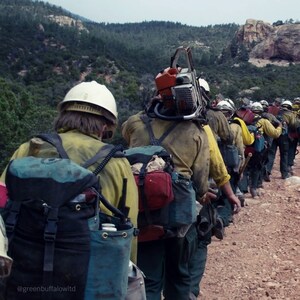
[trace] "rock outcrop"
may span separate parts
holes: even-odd
[[[49,15],[48,18],[52,21],[60,25],[60,26],[64,26],[75,27],[80,31],[85,30],[83,31],[88,31],[83,25],[82,21],[80,20],[76,20],[70,17],[61,15],[62,16],[54,15]]]
[[[274,26],[268,23],[258,20],[248,19],[245,25],[241,26],[237,32],[233,43],[236,43],[238,49],[245,48],[248,52],[249,58],[249,62],[254,62],[261,59],[266,65],[266,61],[270,63],[275,63],[283,65],[287,63],[300,63],[300,24],[285,24],[278,26]]]

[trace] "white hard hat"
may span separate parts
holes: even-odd
[[[263,112],[264,110],[262,104],[259,102],[254,102],[251,106],[250,108],[252,112]]]
[[[216,107],[220,110],[225,111],[230,111],[230,112],[234,111],[234,107],[227,101],[225,100],[223,100],[219,102]]]
[[[64,108],[64,104],[74,102],[74,105],[67,106],[67,110],[74,111],[81,111],[93,114],[104,116],[115,124],[118,116],[116,102],[114,97],[105,85],[98,84],[95,80],[90,82],[83,82],[75,86],[69,90],[64,99],[58,106],[59,111],[62,111]],[[85,105],[87,104],[92,104],[93,106]]]
[[[1,214],[0,216],[0,278],[2,278],[7,276],[10,274],[12,263],[12,259],[7,255],[8,247],[8,241],[6,236],[5,225],[3,221]]]
[[[233,110],[237,109],[236,108],[234,103],[233,100],[232,100],[229,98],[225,98],[225,102],[226,101],[231,105]]]
[[[206,80],[205,80],[201,78],[198,79],[198,80],[200,87],[201,87],[206,91],[204,92],[208,93],[210,92],[210,88],[209,85]]]
[[[293,103],[296,104],[300,104],[300,97],[296,97],[295,99],[294,97]]]
[[[284,107],[289,108],[287,109],[292,109],[292,102],[288,100],[286,100],[282,102],[281,106]]]
[[[260,102],[262,106],[269,106],[269,103],[265,100],[261,100]]]

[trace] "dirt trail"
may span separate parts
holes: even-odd
[[[247,193],[246,200],[247,204],[234,219],[234,223],[227,227],[225,238],[221,241],[214,238],[208,249],[208,260],[205,275],[201,284],[202,296],[197,299],[202,300],[266,300],[273,299],[300,300],[300,154],[296,156],[293,177],[285,180],[281,180],[279,169],[279,157],[276,158],[270,182],[264,182],[259,200],[253,199]]]

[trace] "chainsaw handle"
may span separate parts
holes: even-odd
[[[182,46],[181,46],[177,48],[174,55],[171,58],[171,62],[170,67],[172,68],[176,68],[177,70],[177,63],[179,58],[182,53],[186,56],[186,58],[188,69],[191,73],[194,69],[192,55],[192,53],[190,47],[185,48]]]
[[[159,102],[155,105],[154,110],[154,114],[160,119],[170,121],[185,121],[194,119],[198,117],[201,110],[199,106],[195,112],[189,115],[179,116],[174,116],[162,115],[159,111],[159,109],[164,105],[160,102]]]

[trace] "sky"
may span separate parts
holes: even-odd
[[[240,25],[245,24],[247,19],[254,19],[272,23],[280,20],[284,21],[292,19],[300,21],[300,0],[200,0],[42,0],[45,2],[59,6],[73,13],[89,19],[98,23],[130,23],[148,21],[164,21],[179,22],[182,24],[194,26],[203,26],[234,23]]]

